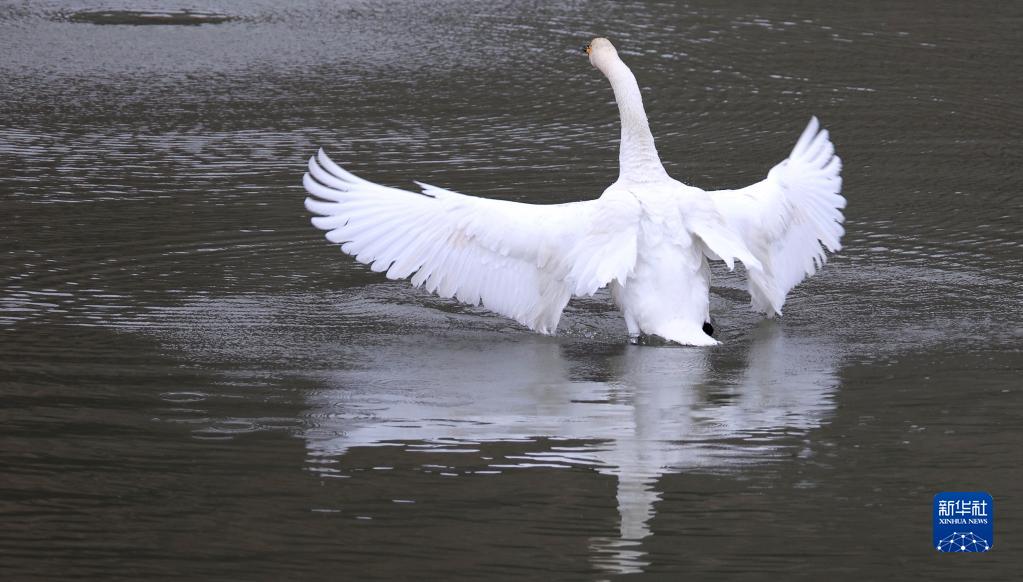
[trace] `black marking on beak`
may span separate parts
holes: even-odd
[[[590,43],[589,43],[582,45],[580,48],[581,51],[588,54],[590,51],[591,47]]]

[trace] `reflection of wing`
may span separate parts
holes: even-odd
[[[488,309],[512,318],[538,332],[553,333],[570,295],[589,295],[614,280],[624,283],[635,262],[639,205],[632,196],[610,190],[598,200],[556,205],[535,205],[473,197],[421,183],[421,194],[384,186],[358,178],[336,165],[322,151],[311,162],[303,183],[308,192],[320,199],[306,198],[306,208],[320,216],[312,219],[315,226],[327,231],[326,239],[341,244],[342,250],[394,280],[412,276],[412,284],[471,305],[483,304]]]
[[[449,455],[449,466],[459,467],[461,454],[476,449],[475,443],[529,441],[545,436],[560,440],[544,451],[529,447],[487,462],[491,470],[545,466],[586,466],[617,479],[617,504],[620,520],[618,534],[590,539],[597,567],[628,574],[646,563],[639,542],[650,535],[650,524],[661,496],[658,480],[664,474],[747,465],[763,460],[804,441],[792,435],[809,433],[834,409],[835,351],[819,338],[785,338],[781,328],[766,321],[754,332],[747,363],[736,387],[733,355],[725,355],[726,367],[714,367],[715,351],[620,346],[595,358],[591,343],[567,344],[533,336],[513,340],[497,334],[481,343],[476,335],[407,336],[381,344],[345,347],[356,368],[340,367],[325,383],[324,389],[306,391],[315,428],[306,432],[306,445],[314,458],[341,457],[352,447],[405,444],[408,451],[426,450]],[[728,378],[727,398],[708,397],[721,378]]]
[[[840,239],[844,231],[841,225],[844,219],[841,210],[847,202],[839,193],[841,189],[841,161],[835,154],[826,130],[819,130],[818,119],[812,118],[788,158],[774,167],[765,180],[742,189],[710,192],[716,206],[733,231],[739,234],[762,264],[762,269],[749,268],[749,286],[753,308],[770,316],[780,314],[788,292],[806,277],[814,274],[827,260],[821,244],[833,253],[841,248]]]

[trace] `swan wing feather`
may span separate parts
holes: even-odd
[[[822,130],[815,116],[810,121],[787,159],[774,166],[764,180],[742,189],[710,192],[712,199],[732,231],[738,234],[761,263],[760,268],[748,268],[748,281],[752,307],[768,316],[780,315],[788,292],[807,277],[811,276],[827,262],[826,251],[835,252],[840,250],[846,200],[840,193],[842,185],[840,158],[836,155],[827,130]]]
[[[384,186],[358,177],[340,167],[321,150],[310,161],[302,183],[310,196],[304,204],[314,214],[313,225],[326,231],[326,238],[358,261],[392,279],[410,278],[413,285],[470,305],[478,305],[511,318],[540,333],[554,333],[563,310],[571,295],[590,295],[615,279],[624,284],[635,266],[639,209],[634,197],[607,194],[596,200],[554,205],[537,205],[474,197],[420,182],[420,193]]]

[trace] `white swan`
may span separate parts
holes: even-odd
[[[535,205],[473,197],[419,182],[420,193],[379,185],[354,176],[330,160],[322,149],[310,161],[302,184],[312,196],[305,201],[306,209],[318,215],[311,221],[345,252],[391,279],[411,278],[412,284],[471,305],[482,305],[541,333],[552,334],[571,295],[591,295],[608,284],[625,320],[632,341],[647,333],[682,345],[711,345],[719,343],[704,331],[709,318],[709,259],[724,260],[731,269],[738,258],[746,266],[752,307],[770,317],[781,312],[787,292],[827,260],[822,245],[832,252],[839,250],[845,200],[841,195],[840,163],[826,132],[813,117],[787,159],[774,167],[765,180],[740,190],[708,192],[669,178],[657,153],[635,77],[607,39],[595,38],[586,48],[591,63],[610,80],[621,115],[620,176],[598,199],[559,205]]]

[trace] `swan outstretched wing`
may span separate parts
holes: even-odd
[[[765,180],[741,189],[710,192],[712,199],[732,231],[739,235],[760,262],[762,267],[748,269],[750,295],[753,308],[770,316],[781,313],[787,293],[797,284],[823,266],[827,259],[825,250],[835,252],[841,248],[843,213],[846,201],[841,195],[841,161],[836,155],[827,130],[821,130],[815,116],[809,123],[787,159],[773,167]]]
[[[420,193],[375,184],[345,171],[321,150],[310,162],[302,184],[312,196],[305,200],[306,209],[317,215],[311,223],[326,231],[326,238],[362,263],[394,280],[410,277],[413,285],[471,305],[481,305],[542,333],[554,333],[562,311],[572,295],[590,295],[613,280],[624,283],[635,265],[639,208],[635,198],[609,191],[598,200],[555,205],[536,205],[474,197],[420,183]]]

